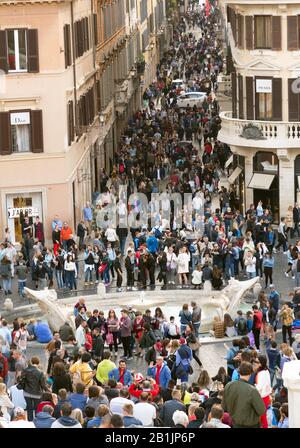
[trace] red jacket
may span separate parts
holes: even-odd
[[[253,315],[253,328],[256,329],[261,329],[262,324],[262,320],[263,316],[262,311],[258,310],[259,311],[255,311]]]
[[[4,379],[5,379],[8,373],[8,361],[6,357],[4,357],[0,352],[0,377]]]
[[[129,388],[128,390],[129,394],[137,398],[139,398],[142,393],[145,390],[136,390],[137,385],[133,383],[132,383]],[[160,390],[158,385],[156,384],[154,384],[152,389],[149,391],[152,396],[154,397],[158,395]]]

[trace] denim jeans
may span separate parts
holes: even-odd
[[[199,323],[194,323],[193,326],[195,331],[195,335],[198,339],[199,335],[199,331],[201,324]]]
[[[125,254],[125,249],[126,239],[128,238],[124,237],[121,237],[119,241],[120,243],[120,250],[123,257]]]
[[[247,277],[250,279],[254,278],[256,276],[256,272],[247,272]]]
[[[18,280],[18,289],[19,295],[23,297],[25,296],[24,289],[26,286],[26,280]]]
[[[103,277],[104,283],[108,284],[109,282],[110,284],[110,276],[109,274],[110,270],[109,266],[107,266],[104,272]]]
[[[87,269],[85,272],[85,282],[92,282],[92,271],[93,273],[92,269]]]
[[[57,286],[60,290],[61,289],[64,287],[63,272],[62,270],[55,270],[55,274],[57,282]]]
[[[192,272],[194,271],[196,266],[199,262],[200,261],[200,257],[197,255],[192,255]]]
[[[300,287],[300,272],[296,272],[295,275],[295,285],[296,287]]]
[[[234,267],[234,263],[227,263],[229,264],[225,264],[225,275],[227,279],[230,279],[230,277],[234,277],[235,273]]]
[[[12,283],[12,282],[11,278],[3,278],[2,283],[3,281],[3,287],[4,291],[11,291]]]
[[[67,271],[66,269],[65,274],[66,285],[71,291],[73,288],[76,289],[75,271]]]

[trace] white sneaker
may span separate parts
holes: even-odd
[[[285,276],[288,277],[289,277],[289,275],[286,271],[285,273]]]
[[[295,278],[295,276],[292,276],[293,281]]]
[[[274,247],[273,252],[274,253],[275,253],[276,255],[277,251]]]
[[[138,289],[139,288],[133,287],[132,286],[132,291],[137,291]]]
[[[121,288],[119,288],[118,287],[117,292],[122,292],[124,290]]]

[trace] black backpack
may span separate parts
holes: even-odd
[[[248,331],[247,324],[247,322],[245,318],[241,318],[238,323],[237,328],[238,335],[243,336],[247,335]]]

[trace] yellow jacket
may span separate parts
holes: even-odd
[[[81,360],[79,360],[70,367],[69,372],[74,375],[73,379],[75,379],[76,377],[77,382],[81,382],[85,384],[86,387],[93,385],[93,371],[88,363],[84,363],[83,364]]]

